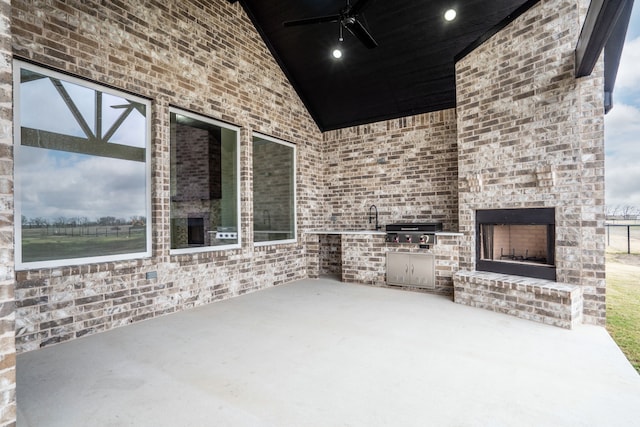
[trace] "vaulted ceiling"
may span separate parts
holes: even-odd
[[[351,0],[352,5],[364,6],[357,16],[378,44],[376,48],[368,49],[350,31],[344,30],[343,57],[337,61],[330,53],[338,43],[339,23],[331,22],[285,27],[283,22],[311,17],[337,14],[345,8],[347,0],[239,0],[322,131],[327,130],[455,107],[455,83],[454,66],[455,58],[500,24],[508,21],[535,4],[537,0],[396,0]],[[452,22],[446,21],[442,15],[452,7],[458,14]]]
[[[243,7],[319,127],[323,131],[455,107],[455,63],[493,34],[536,4],[539,0],[276,0],[239,0]],[[343,19],[355,16],[378,45],[369,49],[360,39],[367,39],[366,33],[358,38],[343,26],[343,42],[339,43],[340,21],[354,27]],[[285,26],[284,22],[341,14],[341,18],[303,25]],[[600,20],[600,7],[628,2],[628,15],[634,0],[599,0],[593,15]],[[338,44],[342,45],[343,55],[340,59],[333,58],[331,52]],[[452,21],[444,20],[444,13],[453,8],[458,16]],[[612,25],[607,21],[598,34],[604,34]],[[591,49],[597,59],[600,47]],[[616,46],[620,52],[623,44],[620,39]],[[626,23],[621,34],[624,41]],[[615,80],[616,62],[614,72],[610,72]],[[357,13],[343,15],[350,10]]]

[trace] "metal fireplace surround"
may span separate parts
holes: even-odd
[[[556,281],[555,254],[555,208],[526,208],[524,209],[493,209],[476,211],[476,270],[551,280]],[[509,230],[509,243],[506,249],[501,245],[494,247],[494,235],[499,230]],[[537,238],[528,236],[519,240],[526,243],[511,244],[512,240],[518,240],[518,235],[511,236],[511,234],[528,234],[527,229],[536,230]]]

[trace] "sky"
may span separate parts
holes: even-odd
[[[613,93],[613,108],[605,117],[605,201],[609,212],[616,207],[632,206],[640,210],[640,0],[635,1]]]

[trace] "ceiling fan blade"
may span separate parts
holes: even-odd
[[[357,38],[364,44],[367,48],[372,49],[379,45],[359,20],[355,19],[348,19],[343,21],[343,25]]]
[[[356,0],[351,7],[347,10],[346,14],[349,16],[353,16],[358,14],[361,10],[365,8],[370,1],[371,0]]]
[[[338,14],[330,15],[314,17],[301,19],[297,20],[287,21],[282,24],[286,27],[305,25],[329,22],[338,22],[342,16]]]

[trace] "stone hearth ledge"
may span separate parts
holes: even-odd
[[[453,280],[454,286],[454,302],[511,315],[525,319],[569,329],[582,322],[583,300],[583,292],[580,286],[540,279],[517,276],[488,272],[461,270],[454,274]]]

